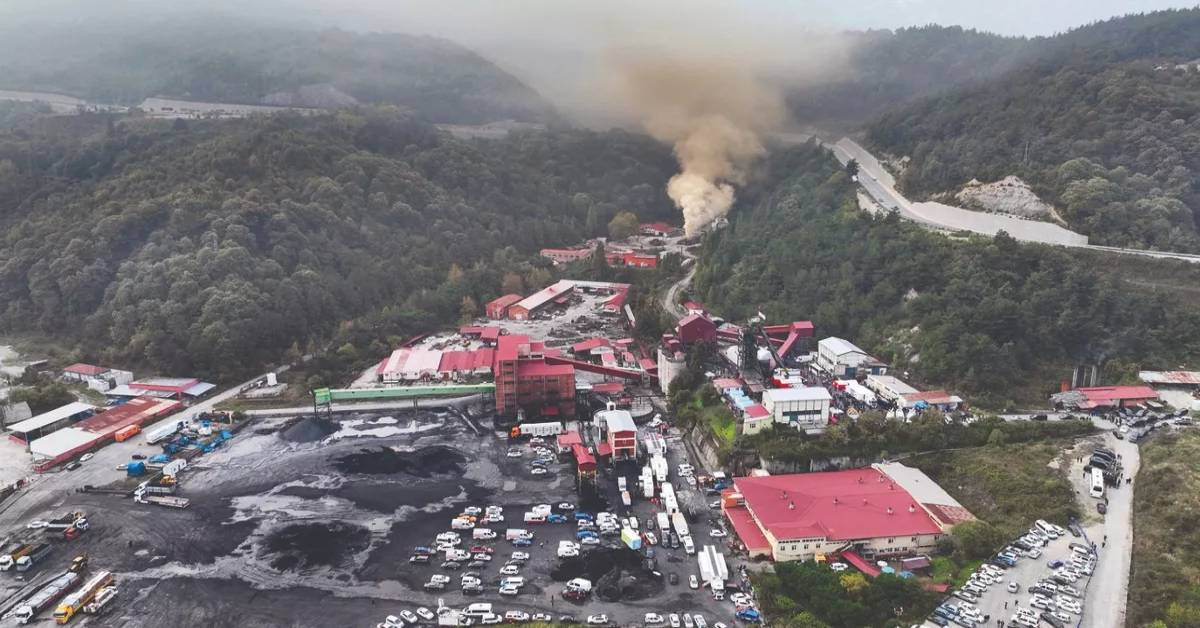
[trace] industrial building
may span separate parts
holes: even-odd
[[[823,432],[829,422],[831,398],[830,394],[824,387],[807,387],[803,388],[775,388],[765,390],[762,395],[762,405],[771,416],[775,423],[787,424],[811,434]]]
[[[573,417],[575,401],[575,368],[569,364],[549,364],[546,360],[546,350],[542,342],[531,341],[526,335],[506,335],[500,337],[494,356],[493,370],[495,381],[496,413],[501,416],[511,417],[522,411],[526,417],[544,416]]]
[[[879,399],[888,404],[898,405],[906,395],[918,393],[917,389],[893,376],[884,374],[866,376],[865,385],[877,395]]]
[[[156,377],[135,381],[131,381],[126,384],[119,385],[105,392],[106,396],[131,398],[144,396],[174,399],[194,398],[201,397],[215,388],[214,384],[203,382],[194,378],[176,378]]]
[[[657,349],[657,372],[659,380],[660,389],[663,394],[668,394],[671,382],[686,369],[686,357],[682,351],[670,348],[666,342]]]
[[[513,320],[527,320],[545,309],[557,301],[564,301],[575,290],[575,284],[567,280],[561,280],[533,294],[510,306],[508,310],[508,317]]]
[[[129,383],[133,380],[133,372],[114,369],[106,367],[80,363],[75,363],[63,369],[62,374],[63,379],[82,383],[90,388],[99,392],[105,392],[114,387]]]
[[[659,260],[657,255],[634,252],[625,252],[621,258],[621,263],[625,266],[639,268],[656,268]]]
[[[898,404],[901,409],[908,410],[916,410],[935,409],[945,413],[956,410],[962,405],[963,399],[944,390],[922,391],[905,395]]]
[[[90,416],[95,410],[94,406],[80,402],[73,402],[66,405],[9,426],[10,434],[10,439],[22,445],[26,445],[36,439],[70,425],[75,421]]]
[[[523,299],[522,295],[516,294],[508,294],[488,302],[485,306],[485,313],[488,318],[496,320],[504,319],[508,317],[508,309]]]
[[[629,460],[637,460],[637,428],[630,412],[610,406],[607,410],[597,412],[594,417],[593,425],[598,431],[598,441],[604,439],[598,448],[598,453],[603,457],[611,456],[612,461]]]
[[[677,322],[674,336],[685,345],[689,345],[699,342],[717,342],[717,328],[715,323],[706,316],[697,314],[689,314]]]
[[[818,342],[817,367],[836,378],[855,378],[860,375],[881,375],[886,374],[887,366],[860,348],[846,340],[835,337],[829,337]]]
[[[29,449],[34,459],[36,471],[41,472],[112,440],[118,431],[131,425],[140,426],[179,410],[183,406],[178,400],[147,397],[139,397],[78,422],[74,426],[62,428],[30,442]]]
[[[680,229],[668,224],[660,222],[640,224],[640,230],[643,235],[657,237],[667,237],[680,231]]]
[[[768,557],[776,561],[807,560],[838,555],[859,564],[863,555],[871,558],[929,553],[954,524],[974,518],[920,471],[899,464],[852,470],[773,476],[736,477],[733,487],[722,493],[722,510],[750,555]]]
[[[753,404],[744,409],[743,413],[742,434],[752,435],[761,432],[769,426],[774,423],[774,418],[769,410],[768,410],[761,404]]]
[[[570,263],[585,260],[592,256],[594,249],[590,248],[562,249],[545,248],[540,251],[541,256],[549,259],[558,264]]]
[[[1058,407],[1083,410],[1103,410],[1138,406],[1147,402],[1160,400],[1158,392],[1147,386],[1104,386],[1079,388],[1052,395],[1051,399]]]

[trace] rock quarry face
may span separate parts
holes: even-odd
[[[1025,218],[1048,220],[1053,218],[1053,211],[1051,206],[1041,200],[1024,181],[1015,176],[1009,176],[993,183],[983,183],[977,180],[970,181],[955,195],[955,199],[965,208],[1012,215]]]

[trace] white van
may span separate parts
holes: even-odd
[[[1037,527],[1047,534],[1052,535],[1052,539],[1060,536],[1058,527],[1044,520],[1040,519],[1035,522]]]
[[[493,612],[491,603],[471,603],[465,610],[463,614],[475,617],[481,617],[491,615]]]
[[[476,524],[468,519],[456,518],[451,520],[451,528],[455,530],[460,530],[473,529]]]
[[[473,531],[472,536],[474,540],[489,540],[497,538],[497,532],[487,528],[475,528]]]
[[[582,592],[590,592],[592,588],[592,584],[591,581],[583,578],[575,578],[569,581],[566,584],[567,589]]]
[[[695,554],[696,551],[694,543],[690,536],[684,536],[682,540],[686,554],[691,555]]]
[[[507,529],[506,533],[505,540],[510,541],[520,538],[532,538],[533,534],[527,530],[523,529]]]

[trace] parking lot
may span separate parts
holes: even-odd
[[[1041,604],[1034,605],[1029,588],[1041,581],[1052,579],[1055,574],[1062,574],[1064,567],[1051,568],[1052,563],[1069,566],[1077,554],[1070,545],[1086,545],[1086,540],[1068,533],[1036,549],[1037,557],[1027,556],[1020,557],[1014,566],[999,570],[999,580],[982,588],[986,591],[971,603],[951,594],[945,601],[946,605],[960,608],[978,608],[975,620],[960,617],[963,621],[949,620],[948,624],[964,626],[1015,626],[1030,625],[1013,621],[1020,608],[1040,615],[1050,609]],[[1064,606],[1069,606],[1074,599],[1082,609],[1088,605],[1088,587],[1091,577],[1085,575],[1072,582],[1055,584],[1058,590],[1046,597],[1066,599]],[[1075,626],[1082,614],[1062,607],[1053,610],[1061,615],[1062,625]],[[1048,620],[1041,619],[1032,625],[1053,626]],[[931,618],[922,625],[929,627],[939,625]],[[1065,592],[1064,586],[1080,594],[1076,597]],[[1017,591],[1011,591],[1014,583]]]

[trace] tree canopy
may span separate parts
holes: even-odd
[[[0,197],[0,324],[4,329],[41,332],[71,338],[94,358],[217,377],[244,371],[273,360],[298,341],[309,348],[349,321],[375,311],[397,334],[455,321],[512,286],[539,286],[550,278],[536,249],[582,239],[588,210],[571,202],[578,193],[587,194],[606,221],[623,209],[663,219],[676,213],[660,187],[675,167],[667,149],[648,138],[620,132],[559,131],[514,133],[501,140],[462,142],[397,110],[369,108],[309,116],[289,114],[230,121],[190,121],[184,126],[126,118],[115,124],[101,116],[42,117],[0,133],[0,188],[12,191]]]

